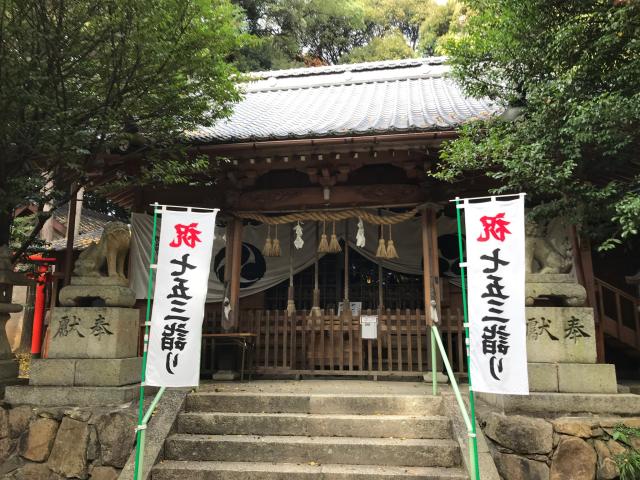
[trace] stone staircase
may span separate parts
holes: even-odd
[[[451,422],[443,413],[442,398],[425,395],[293,393],[204,391],[187,396],[185,411],[178,416],[176,432],[168,437],[165,443],[164,460],[153,468],[153,480],[264,480],[304,479],[313,480],[385,480],[408,479],[455,480],[469,479],[462,465],[459,445],[452,439]]]

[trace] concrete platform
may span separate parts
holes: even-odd
[[[28,404],[43,406],[83,406],[116,405],[126,403],[139,398],[139,385],[134,385],[115,387],[80,387],[58,386],[27,386],[7,386],[5,390],[5,401],[11,405]]]

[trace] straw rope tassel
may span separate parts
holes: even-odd
[[[376,255],[377,258],[387,258],[387,251],[384,238],[384,230],[381,226],[380,231],[381,236],[380,236],[377,250]]]
[[[327,222],[323,221],[323,230],[317,251],[320,253],[328,253],[329,251],[329,245],[327,240],[326,229],[326,223]]]
[[[277,231],[278,230],[278,226],[276,224],[275,229],[275,234],[272,246],[271,256],[274,257],[280,257],[281,255],[281,249]]]
[[[266,238],[264,246],[262,250],[263,255],[266,257],[270,257],[272,254],[272,248],[273,250],[272,242],[270,234],[270,225],[268,225],[267,237]]]
[[[329,244],[329,252],[332,253],[337,253],[341,252],[341,248],[339,243],[337,239],[335,220],[333,223],[333,230]]]
[[[394,242],[392,239],[391,229],[391,225],[389,225],[389,239],[387,243],[386,252],[387,258],[392,259],[399,258],[399,256],[397,252],[395,247]]]

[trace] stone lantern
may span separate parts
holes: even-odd
[[[12,293],[14,285],[30,285],[34,283],[24,275],[13,271],[11,260],[11,253],[8,247],[4,246],[0,248],[0,384],[12,383],[18,376],[18,364],[15,357],[12,352],[6,333],[6,323],[10,318],[10,314],[19,312],[23,309],[22,305],[12,303]]]

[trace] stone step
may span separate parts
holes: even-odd
[[[304,413],[267,414],[263,413],[220,413],[193,412],[181,414],[178,419],[178,432],[196,434],[235,435],[291,435],[345,437],[445,438],[451,438],[451,427],[450,420],[443,416],[385,415],[308,414]]]
[[[461,459],[458,445],[455,441],[443,439],[390,439],[368,438],[331,437],[277,436],[174,434],[168,438],[165,445],[165,456],[166,460],[240,462],[250,460],[257,462],[269,462],[275,459],[284,463],[303,463],[369,465],[374,460],[376,464],[392,466],[459,467]]]
[[[309,464],[246,462],[202,462],[180,461],[165,461],[153,468],[153,480],[262,480],[399,480],[403,479],[420,480],[469,480],[463,468],[421,467],[402,467],[367,465]]]
[[[365,415],[387,414],[408,415],[437,415],[442,413],[442,397],[423,395],[389,395],[311,394],[292,394],[240,392],[203,392],[189,395],[186,404],[186,411],[191,412],[197,411],[204,412],[287,413],[342,414]]]

